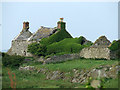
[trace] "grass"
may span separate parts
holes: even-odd
[[[21,72],[17,70],[13,69],[12,72],[13,73],[15,73],[16,74],[17,88],[59,88],[63,87],[66,88],[70,87],[74,87],[78,85],[78,86],[82,88],[85,87],[79,84],[74,84],[66,81],[60,80],[47,80],[45,79],[45,75],[40,73],[38,74],[34,72]],[[3,74],[4,72],[3,81],[3,88],[10,88],[10,81],[9,77],[7,73],[7,69],[5,68],[2,70],[4,71]]]
[[[16,87],[19,88],[74,88],[76,87],[81,88],[85,88],[85,85],[83,85],[79,83],[72,83],[66,80],[65,81],[61,79],[62,80],[46,80],[46,75],[41,73],[36,73],[36,71],[31,71],[33,72],[27,71],[20,71],[17,69],[12,69],[10,68],[12,73],[15,73],[16,75]],[[68,72],[75,68],[78,69],[89,69],[97,67],[101,65],[109,65],[116,64],[119,62],[116,60],[93,60],[79,59],[75,59],[77,60],[67,61],[62,63],[50,64],[43,65],[38,63],[37,64],[30,61],[32,63],[27,63],[23,65],[29,65],[34,66],[39,69],[42,68],[46,68],[50,70],[54,70],[52,71],[58,70],[66,72]],[[6,67],[1,68],[3,69],[3,80],[2,78],[3,83],[3,85],[2,83],[3,88],[10,88],[10,81],[7,69]],[[107,88],[112,87],[110,88],[117,87],[118,81],[117,83],[117,79],[111,79],[109,80],[104,83],[104,87]]]
[[[111,79],[104,83],[104,87],[114,88],[118,87],[118,78],[114,79]]]
[[[118,64],[118,61],[116,60],[94,60],[90,59],[92,60],[87,59],[89,60],[83,59],[75,59],[77,60],[73,60],[60,63],[52,64],[41,65],[37,64],[30,64],[33,65],[38,68],[46,68],[53,71],[55,70],[59,70],[64,72],[68,72],[74,69],[74,68],[77,69],[90,69],[95,68],[101,65],[107,65]]]

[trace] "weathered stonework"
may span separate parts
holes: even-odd
[[[27,48],[30,43],[31,43],[33,42],[28,42],[25,40],[13,40],[12,42],[12,46],[8,52],[9,55],[14,55],[27,56],[31,56],[33,55],[27,52]]]
[[[85,48],[81,50],[80,55],[81,57],[88,58],[93,58],[96,59],[94,58],[100,59],[104,58],[105,59],[110,59],[111,58],[110,54],[111,52],[109,48],[101,47],[88,47],[90,48]]]
[[[98,38],[92,46],[85,48],[82,49],[80,53],[80,57],[88,58],[99,59],[109,59],[107,60],[111,59],[115,59],[116,57],[116,53],[111,51],[109,48],[108,48],[111,43],[105,36],[102,36]]]
[[[67,54],[56,56],[52,56],[46,59],[44,59],[44,63],[53,63],[65,61],[70,60],[76,59],[80,58],[80,55],[76,53],[77,54]]]
[[[14,55],[27,56],[33,56],[33,55],[27,52],[28,45],[34,42],[38,42],[43,38],[49,37],[51,35],[57,32],[57,29],[55,28],[51,28],[43,27],[43,26],[39,29],[35,32],[37,33],[32,34],[29,30],[29,22],[24,22],[23,24],[23,28],[19,35],[18,36],[13,39],[15,40],[12,40],[12,44],[10,49],[9,49],[7,53],[10,55]]]

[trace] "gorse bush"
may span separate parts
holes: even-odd
[[[25,57],[14,55],[11,56],[5,53],[2,53],[2,62],[3,66],[8,67],[14,68],[18,68],[21,64],[23,64]]]

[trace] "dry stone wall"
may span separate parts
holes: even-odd
[[[65,61],[75,59],[80,58],[80,55],[78,54],[63,54],[65,55],[56,56],[52,56],[48,58],[45,60],[44,59],[45,62],[43,63],[53,63]]]

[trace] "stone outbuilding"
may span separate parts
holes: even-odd
[[[116,54],[113,52],[108,48],[111,44],[111,42],[104,36],[99,37],[97,40],[96,40],[92,46],[85,48],[82,49],[80,53],[80,57],[88,58],[99,59],[115,59],[116,58]]]

